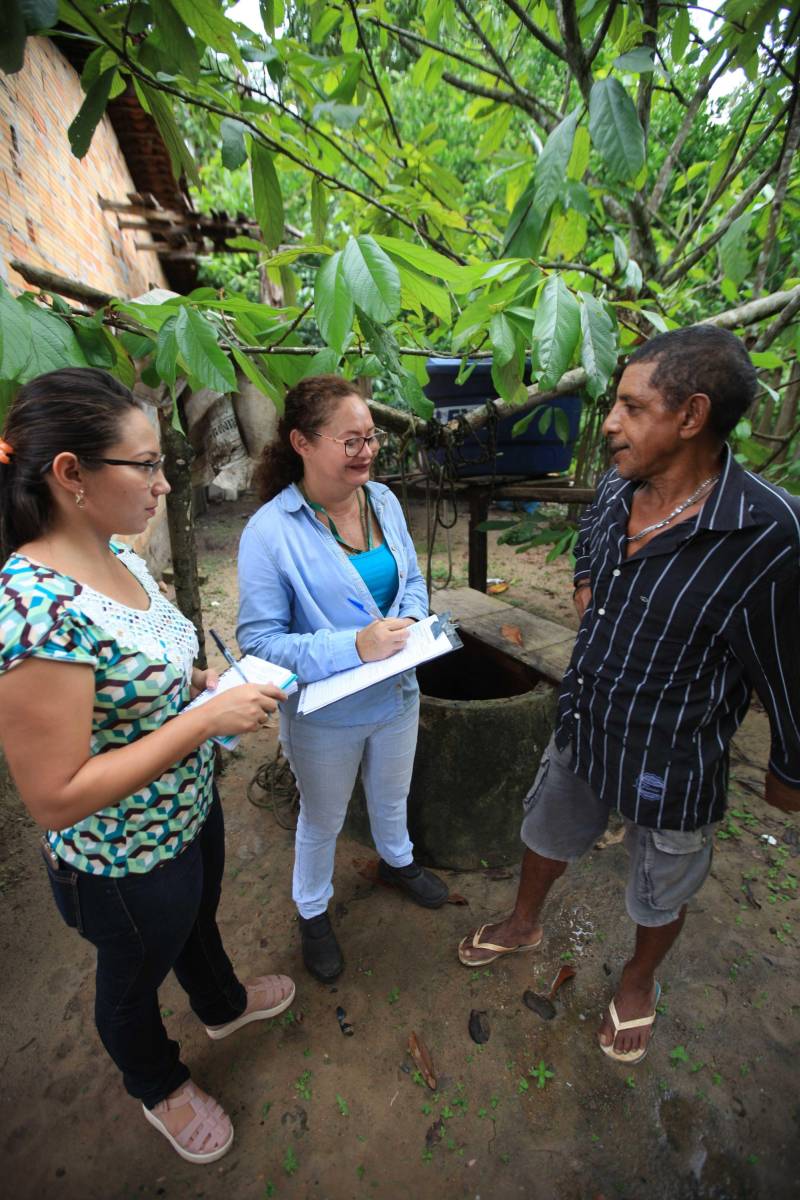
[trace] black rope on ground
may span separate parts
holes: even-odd
[[[295,831],[299,812],[299,793],[288,761],[279,746],[272,760],[268,760],[261,764],[247,786],[247,798],[255,807],[271,810],[276,821],[282,829]],[[253,794],[256,787],[265,793],[266,799],[259,799]]]

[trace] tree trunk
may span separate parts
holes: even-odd
[[[172,425],[169,413],[159,409],[159,416],[163,451],[165,456],[165,473],[171,489],[166,498],[166,504],[176,598],[179,609],[195,626],[199,642],[198,665],[203,669],[207,665],[201,601],[199,587],[193,515],[191,464],[194,452],[183,434]]]

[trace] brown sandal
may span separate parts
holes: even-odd
[[[199,1164],[214,1162],[228,1152],[234,1140],[234,1132],[230,1120],[219,1104],[210,1097],[201,1094],[192,1081],[188,1080],[181,1091],[161,1101],[152,1109],[142,1108],[148,1122],[161,1132],[180,1156],[187,1161]],[[188,1104],[195,1114],[182,1129],[175,1134],[171,1133],[159,1115]]]
[[[530,951],[538,947],[541,943],[544,934],[540,934],[539,938],[535,943],[522,944],[512,947],[508,947],[481,940],[487,925],[485,924],[476,930],[472,936],[468,935],[458,944],[458,957],[462,964],[469,967],[482,967],[505,955]],[[490,952],[487,956],[479,960],[469,958],[464,954],[467,949],[485,950]]]

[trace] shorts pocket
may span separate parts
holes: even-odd
[[[532,785],[523,801],[524,814],[528,815],[534,808],[540,797],[549,772],[551,756],[549,744],[542,755],[538,769]]]
[[[646,870],[652,907],[661,911],[677,911],[693,897],[703,884],[710,869],[712,852],[712,844],[702,829],[691,831],[649,830],[651,845],[646,856]]]
[[[75,928],[82,936],[84,932],[81,914],[78,888],[79,880],[79,872],[66,867],[54,868],[46,858],[45,863],[56,906],[62,918],[68,926]]]

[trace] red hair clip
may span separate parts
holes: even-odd
[[[0,463],[8,465],[11,457],[13,455],[14,451],[12,446],[4,440],[0,439]]]

